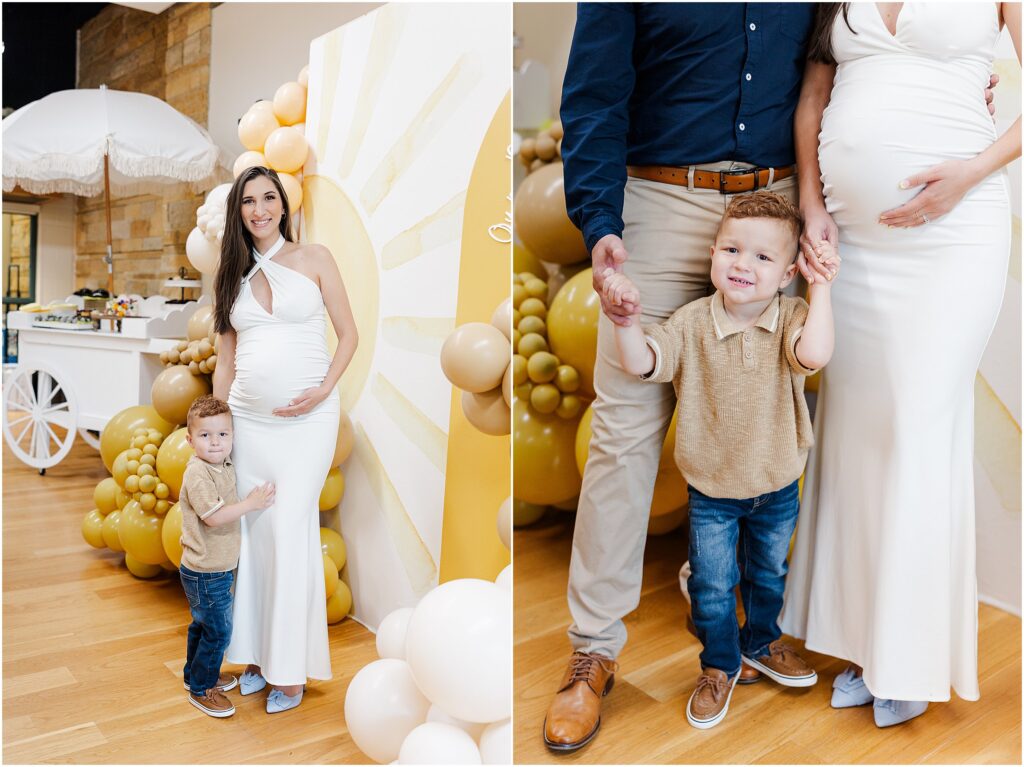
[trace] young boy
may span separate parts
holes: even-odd
[[[810,284],[809,303],[779,293],[794,279],[802,220],[795,206],[783,197],[762,191],[735,198],[727,209],[711,250],[711,279],[717,293],[683,306],[662,324],[615,326],[615,338],[622,368],[649,381],[673,383],[679,406],[675,460],[690,485],[690,575],[688,582],[693,621],[704,648],[700,656],[702,672],[687,705],[687,718],[692,726],[705,730],[723,721],[743,661],[782,685],[802,687],[816,683],[816,672],[782,641],[777,618],[782,607],[788,548],[798,514],[798,482],[814,437],[803,393],[804,378],[828,363],[834,343],[829,281],[838,273],[839,256],[827,241],[817,246],[820,271],[827,276]],[[607,271],[604,292],[611,303],[639,308],[640,294],[627,276]],[[741,629],[736,620],[734,587],[739,582],[747,620]]]
[[[231,635],[233,569],[237,566],[240,546],[240,517],[249,512],[264,509],[273,504],[276,489],[269,483],[256,488],[240,503],[236,491],[235,473],[229,458],[232,447],[232,420],[229,405],[210,395],[195,399],[187,414],[187,440],[195,452],[186,467],[179,496],[182,519],[180,578],[189,602],[192,618],[188,633],[184,681],[191,703],[208,715],[219,718],[231,716],[236,710],[222,693],[237,686],[234,676],[220,674],[220,666]]]

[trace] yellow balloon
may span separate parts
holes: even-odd
[[[296,82],[288,82],[279,87],[275,94],[273,102],[273,110],[281,125],[288,126],[305,121],[307,93],[306,87]]]
[[[328,599],[334,594],[339,582],[338,569],[332,559],[327,555],[323,553],[323,561],[325,584],[325,594]]]
[[[193,375],[188,366],[178,364],[164,369],[154,381],[151,390],[152,405],[162,417],[174,423],[185,423],[189,408],[198,397],[211,393],[212,388],[210,382],[206,377]]]
[[[337,566],[339,571],[343,568],[347,560],[346,547],[343,538],[337,531],[324,527],[320,527],[320,533],[321,547],[323,554],[329,557]]]
[[[94,490],[93,497],[94,503],[101,516],[117,509],[117,494],[120,488],[116,480],[111,476],[99,482]]]
[[[823,372],[819,371],[816,373],[806,378],[805,383],[805,392],[812,392],[817,393],[819,390],[820,382]]]
[[[243,146],[249,151],[262,151],[270,135],[281,127],[273,113],[263,108],[252,108],[242,117],[238,125],[238,137]]]
[[[123,552],[124,549],[120,542],[118,530],[122,511],[115,511],[108,514],[104,519],[102,527],[102,535],[105,545],[110,549],[117,552]]]
[[[344,476],[339,468],[335,467],[330,470],[321,491],[319,498],[319,511],[326,511],[335,508],[341,502],[344,492],[345,483]]]
[[[582,235],[569,219],[566,209],[561,162],[546,165],[527,176],[516,193],[514,203],[515,230],[524,245],[534,254],[545,261],[561,264],[575,263],[589,257]]]
[[[284,189],[288,202],[290,212],[294,214],[301,207],[303,200],[303,194],[302,185],[295,176],[289,173],[279,172],[278,175]]]
[[[95,548],[105,548],[105,544],[102,533],[102,529],[104,521],[104,517],[97,509],[93,509],[85,515],[82,522],[81,529],[83,537],[89,545]]]
[[[167,559],[162,543],[161,532],[163,518],[145,512],[138,501],[131,501],[122,512],[119,527],[119,537],[124,550],[141,562],[147,564],[158,565]]]
[[[648,530],[648,535],[658,536],[667,534],[676,530],[686,522],[688,515],[688,510],[685,508],[680,508],[669,513],[658,516],[652,516],[649,521]]]
[[[165,515],[163,525],[161,529],[161,543],[167,559],[176,567],[180,566],[182,551],[180,540],[182,531],[182,512],[179,504],[175,503]]]
[[[212,329],[212,321],[213,309],[212,305],[206,305],[198,308],[193,313],[187,324],[187,335],[190,342],[207,338]]]
[[[254,167],[269,167],[266,160],[262,152],[254,151],[246,151],[237,158],[233,165],[233,175],[236,179],[249,168]]]
[[[157,456],[156,473],[168,487],[170,491],[170,497],[175,500],[178,498],[185,468],[190,458],[194,455],[194,451],[186,440],[187,429],[182,427],[165,438],[161,445]]]
[[[493,436],[503,436],[509,434],[511,426],[511,411],[501,388],[497,388],[490,391],[481,393],[463,392],[461,399],[463,413],[472,425],[485,434]]]
[[[445,341],[441,351],[441,368],[451,383],[462,390],[476,393],[489,391],[499,386],[511,358],[511,347],[508,338],[499,330],[489,323],[469,322],[455,328]]]
[[[347,584],[339,580],[336,588],[332,596],[327,599],[326,607],[328,624],[334,624],[344,619],[348,614],[352,607],[352,595]]]
[[[513,408],[513,446],[515,459],[513,463],[513,486],[516,498],[529,503],[544,505],[555,503],[571,498],[579,493],[582,479],[575,465],[574,447],[579,419],[563,419],[555,415],[541,415],[521,400],[515,400]]]
[[[123,490],[119,489],[117,496],[117,510],[123,510],[124,506],[132,499],[129,494]]]
[[[350,417],[342,411],[339,422],[339,429],[334,454],[331,465],[338,466],[346,461],[352,452],[354,445],[354,428]]]
[[[548,340],[552,351],[562,363],[574,367],[579,375],[581,391],[589,398],[594,398],[593,379],[597,348],[597,327],[601,301],[592,286],[592,269],[585,269],[566,282],[552,301],[548,311],[547,323],[548,329]]]
[[[119,453],[131,447],[134,431],[141,428],[154,429],[164,436],[168,435],[174,428],[174,424],[166,422],[151,405],[137,405],[121,411],[108,421],[102,431],[100,439],[100,452],[104,466],[111,472],[113,462]]]
[[[118,486],[124,490],[128,477],[133,474],[129,469],[128,465],[130,461],[129,450],[125,450],[118,454],[111,467],[112,478]]]
[[[126,553],[125,562],[128,570],[135,576],[142,579],[151,579],[161,574],[164,571],[160,564],[152,564],[144,563],[135,558],[131,553]]]
[[[546,508],[544,505],[528,503],[513,497],[513,527],[520,527],[532,524],[542,518]]]
[[[518,274],[524,272],[528,272],[542,279],[546,279],[549,273],[541,261],[523,246],[517,243],[513,247],[513,273]]]
[[[270,133],[265,142],[263,153],[267,161],[273,169],[279,172],[293,173],[301,169],[305,163],[309,148],[304,136],[292,127],[278,127]]]

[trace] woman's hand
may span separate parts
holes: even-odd
[[[972,187],[980,181],[974,165],[970,161],[950,160],[941,163],[906,179],[899,184],[904,189],[924,185],[923,189],[909,201],[900,207],[883,212],[878,222],[894,227],[910,228],[928,223],[951,211]]]
[[[829,268],[823,256],[823,247],[827,242],[834,250],[838,245],[838,230],[836,224],[823,206],[819,206],[812,209],[803,211],[804,228],[799,241],[800,252],[797,259],[798,268],[805,280],[810,284],[831,280],[834,275]]]
[[[271,414],[280,417],[293,417],[305,414],[311,411],[328,397],[331,390],[321,385],[304,391],[291,401],[287,406],[274,409]]]

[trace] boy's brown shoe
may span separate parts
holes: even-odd
[[[796,687],[806,687],[813,686],[817,680],[817,674],[798,653],[780,638],[771,643],[768,647],[768,653],[757,658],[742,657],[744,663],[748,664],[776,682],[785,686]]]
[[[697,729],[708,729],[720,723],[726,716],[733,691],[740,674],[735,674],[731,680],[723,671],[712,668],[706,668],[699,677],[696,687],[687,704],[686,715],[689,723]]]
[[[213,688],[219,692],[225,692],[235,688],[238,684],[238,680],[235,676],[228,674],[220,674],[218,678],[217,683]],[[186,691],[190,691],[189,683],[184,683],[184,688]]]
[[[589,743],[596,735],[601,725],[600,712],[602,698],[610,692],[614,682],[614,674],[618,669],[618,664],[609,658],[595,654],[575,652],[572,656],[557,693],[548,710],[544,725],[544,743],[553,751],[564,753],[575,751]]]
[[[219,718],[230,717],[235,713],[235,709],[232,703],[221,693],[215,689],[211,689],[206,694],[201,696],[190,693],[188,697],[190,702],[196,707],[208,715],[214,717]]]
[[[741,670],[737,684],[742,685],[754,684],[760,681],[762,677],[761,673],[754,668],[744,663],[741,666]],[[686,615],[686,628],[694,637],[698,637],[696,627],[693,622],[691,612]]]

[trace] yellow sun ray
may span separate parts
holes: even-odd
[[[975,442],[976,459],[983,467],[1004,508],[1009,511],[1021,513],[1021,486],[1020,482],[1021,450],[1021,427],[982,375],[977,374],[975,384],[975,428],[980,437]]]
[[[396,268],[435,248],[448,243],[458,242],[461,236],[462,218],[466,200],[466,191],[464,190],[452,198],[439,209],[399,234],[383,247],[381,259],[383,269],[387,270]]]
[[[314,149],[317,158],[325,157],[331,122],[330,117],[333,113],[334,103],[340,69],[341,54],[345,33],[345,27],[340,27],[327,35],[324,47],[324,56],[323,71],[324,75],[320,101],[320,117]]]
[[[380,373],[376,373],[372,386],[372,391],[375,398],[409,441],[418,448],[433,465],[441,472],[445,471],[447,451],[447,434],[400,392],[398,388]]]
[[[434,356],[438,356],[445,340],[455,328],[455,317],[430,317],[395,316],[382,318],[382,339],[391,346],[412,352]]]

